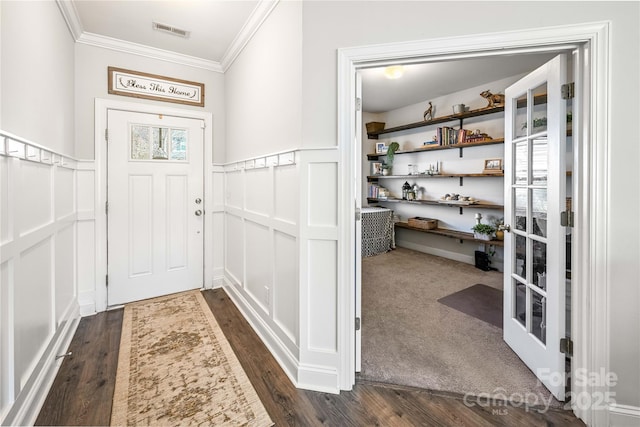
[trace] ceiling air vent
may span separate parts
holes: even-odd
[[[188,31],[164,24],[155,22],[152,22],[153,29],[159,31],[168,33],[179,37],[188,38],[190,35],[190,31]]]

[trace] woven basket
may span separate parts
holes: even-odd
[[[420,217],[408,218],[408,225],[412,227],[429,230],[437,228],[438,224],[438,220],[429,218]]]
[[[367,122],[366,125],[367,133],[372,133],[384,130],[385,124],[384,122]]]

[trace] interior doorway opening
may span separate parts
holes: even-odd
[[[394,108],[384,107],[385,94],[366,78],[378,73],[383,76],[388,64],[383,68],[364,70],[362,97],[362,138],[360,171],[362,196],[360,206],[379,210],[376,215],[386,210],[398,233],[394,244],[402,248],[392,255],[381,255],[377,261],[363,260],[355,276],[362,278],[362,378],[461,393],[501,395],[510,400],[521,401],[520,397],[527,395],[551,402],[549,393],[536,387],[540,385],[525,365],[515,360],[512,373],[508,375],[505,361],[514,355],[503,343],[501,327],[479,333],[466,334],[477,319],[487,322],[473,305],[474,297],[480,305],[483,299],[502,299],[502,274],[503,254],[501,241],[483,244],[456,233],[465,224],[464,211],[475,211],[475,215],[467,213],[466,223],[473,219],[467,228],[483,219],[497,228],[505,223],[500,214],[503,202],[497,194],[502,193],[503,184],[473,183],[472,178],[498,177],[495,171],[487,170],[487,162],[497,162],[497,170],[504,168],[502,162],[513,161],[504,157],[502,147],[480,147],[475,156],[469,156],[460,148],[459,156],[442,155],[426,162],[422,157],[433,147],[420,147],[415,145],[438,146],[460,143],[455,139],[463,127],[464,111],[474,113],[492,106],[489,100],[489,106],[462,105],[472,92],[484,97],[484,87],[495,93],[504,93],[504,88],[527,73],[518,73],[508,76],[498,73],[493,80],[489,71],[483,83],[473,85],[473,79],[464,79],[464,73],[460,74],[463,86],[454,87],[451,75],[460,70],[472,70],[473,59],[425,64],[445,67],[454,65],[440,84],[433,78],[438,89],[447,93],[431,92],[438,95],[426,97],[417,103],[425,108],[424,122],[435,119],[433,135],[426,132],[415,135],[423,125],[404,119],[410,125],[398,125],[406,116],[415,116],[418,106],[409,101],[387,101]],[[481,140],[493,140],[500,144],[504,141],[499,122],[505,122],[505,111],[498,111],[488,124],[478,120],[478,115],[469,117],[472,128],[465,131],[468,136],[482,135]],[[455,354],[456,346],[438,345],[455,339],[457,332],[468,338],[460,343],[478,341],[477,352],[484,353],[475,366],[471,359]],[[480,59],[475,70],[492,61],[495,69],[500,69],[501,60],[508,59],[504,68],[508,70],[508,61],[514,60],[521,66],[528,61],[543,63],[556,52],[546,52],[542,54]],[[442,281],[453,283],[452,289],[446,290],[429,280],[421,280],[421,275],[428,276],[429,270],[418,273],[421,263],[408,264],[409,257],[419,259],[439,269]],[[407,224],[408,219],[422,219],[425,205],[436,205],[429,213],[437,210],[444,226],[430,232],[430,224]],[[392,142],[399,142],[403,160],[392,164],[393,171],[383,175],[382,169],[390,169],[384,150],[389,148]],[[471,317],[454,326],[456,315],[447,304],[466,292],[471,292],[457,309]],[[503,379],[494,383],[473,372],[488,373],[501,364]],[[447,191],[451,184],[442,184],[442,179],[429,179],[428,186],[422,185],[426,178],[459,178],[460,190]],[[469,266],[462,263],[478,266],[476,281],[490,284],[476,283],[461,271]],[[572,140],[570,134],[567,145],[567,171],[573,170]],[[468,167],[484,160],[485,171],[475,177]],[[391,122],[391,130],[369,133],[366,124],[384,126]],[[408,304],[420,304],[421,296],[429,313],[410,310]],[[480,195],[462,193],[463,179],[472,180],[469,191]],[[567,204],[571,199],[572,176],[567,173]],[[518,370],[526,380],[506,385]],[[567,283],[567,319],[571,318],[570,287]],[[468,356],[474,353],[474,346],[463,348],[458,345],[457,350]],[[563,251],[566,242],[568,251],[567,260],[571,259],[570,233],[562,243]],[[440,123],[448,121],[460,119],[457,129]],[[375,338],[367,339],[368,324],[374,327]],[[419,336],[420,327],[430,329],[432,335]],[[463,246],[463,239],[472,244],[465,250],[457,250],[456,245]],[[418,66],[408,65],[404,71],[417,73]],[[375,352],[371,348],[386,342],[382,352]],[[355,239],[362,238],[369,232],[363,223],[363,230]],[[362,253],[369,251],[371,244],[362,242]],[[473,129],[477,126],[492,129],[489,133]],[[439,212],[446,206],[454,211],[444,215]],[[454,133],[453,142],[444,136],[444,132]],[[452,112],[437,112],[442,104]],[[533,126],[542,121],[542,116],[533,118]],[[475,378],[475,384],[465,383],[464,378]],[[394,339],[400,339],[394,345],[400,353],[393,355]],[[414,319],[404,319],[408,312],[414,313]],[[446,266],[438,256],[453,262]],[[370,210],[363,208],[363,222]],[[439,322],[449,322],[436,331]],[[376,293],[376,297],[368,299],[370,291]],[[494,270],[493,276],[481,270]],[[567,277],[570,281],[570,267],[568,262]],[[413,273],[413,280],[402,280]],[[375,101],[367,104],[369,94]],[[381,284],[382,276],[390,280]],[[425,238],[422,230],[431,233]],[[402,91],[396,85],[395,94]],[[440,241],[432,244],[426,240],[433,240]],[[487,342],[493,342],[492,346],[486,347]],[[571,334],[568,322],[567,333]],[[535,69],[534,63],[528,71]],[[419,92],[415,89],[406,93]],[[457,171],[454,162],[459,164]]]

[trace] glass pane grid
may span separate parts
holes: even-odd
[[[188,161],[188,133],[187,129],[151,126],[140,124],[132,124],[130,135],[130,160],[135,161],[163,161],[184,162]]]
[[[546,280],[547,264],[547,190],[549,171],[549,151],[547,137],[547,82],[514,98],[515,108],[513,119],[512,160],[513,170],[511,178],[512,203],[512,227],[513,239],[511,279],[513,296],[513,316],[526,331],[542,345],[546,345],[546,308],[547,286]]]

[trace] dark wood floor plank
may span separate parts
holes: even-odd
[[[583,426],[569,411],[551,410],[543,413],[509,405],[471,405],[460,396],[453,394],[358,380],[352,391],[329,394],[296,389],[282,369],[224,291],[218,289],[205,291],[203,295],[257,393],[276,426],[400,426]],[[35,425],[109,425],[115,381],[123,311],[117,310],[82,319],[70,347],[74,355],[64,360]]]
[[[276,425],[297,425],[304,426],[317,424],[317,415],[312,411],[304,410],[312,408],[306,396],[304,391],[296,389],[278,364],[224,291],[205,291],[203,294],[217,321],[253,385],[265,408]]]
[[[71,356],[66,357],[61,366],[52,387],[37,419],[35,425],[109,425],[122,324],[122,309],[101,313],[81,319],[68,351],[72,352]]]

